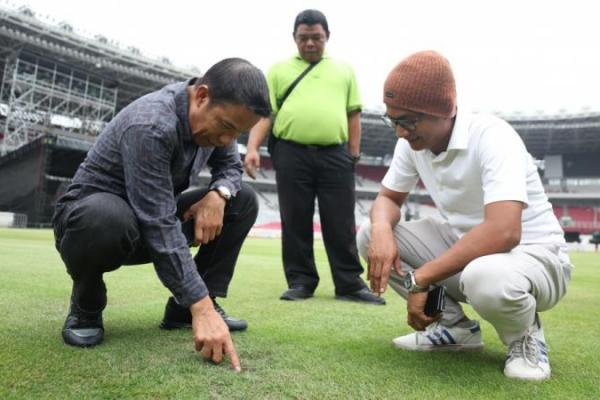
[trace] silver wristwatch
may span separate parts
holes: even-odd
[[[213,189],[214,190],[219,194],[219,196],[222,198],[227,202],[229,202],[230,201],[232,196],[231,193],[231,192],[227,187],[223,186],[219,186]]]
[[[408,271],[404,276],[403,284],[405,288],[406,289],[407,289],[409,293],[417,293],[424,292],[428,290],[428,287],[424,287],[420,286],[416,283],[414,271]]]

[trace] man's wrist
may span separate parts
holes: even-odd
[[[414,272],[415,283],[421,287],[428,287],[434,283],[435,282],[430,279],[430,277],[428,273],[428,269],[424,267],[428,264],[425,264]]]
[[[191,304],[189,308],[192,315],[195,316],[205,315],[211,311],[214,311],[214,307],[212,302],[209,296],[207,295],[195,303]]]
[[[403,284],[405,289],[410,293],[417,293],[424,292],[428,291],[428,286],[417,284],[415,276],[415,271],[408,271],[403,278]]]
[[[385,231],[393,231],[393,229],[390,223],[384,222],[371,222],[371,230],[372,232]]]
[[[222,196],[220,196],[216,189],[213,189],[209,191],[206,196],[208,197],[209,196],[213,199],[219,199],[225,206],[227,202],[226,201]]]
[[[246,154],[250,153],[251,152],[258,152],[259,146],[254,144],[248,144],[246,150]]]
[[[220,198],[224,200],[226,204],[231,200],[232,194],[231,196],[231,191],[225,186],[220,185],[210,190],[216,193]]]

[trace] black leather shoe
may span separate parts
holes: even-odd
[[[281,300],[295,301],[299,300],[303,300],[308,298],[313,297],[313,292],[304,286],[297,285],[299,286],[293,286],[284,292],[280,297]]]
[[[174,329],[191,328],[192,320],[192,316],[189,309],[178,304],[173,297],[170,297],[166,305],[163,321],[159,325],[161,329],[169,330]],[[247,321],[234,318],[228,315],[222,307],[211,297],[215,309],[221,316],[228,327],[230,331],[238,331],[247,329]]]
[[[376,305],[385,305],[386,303],[385,299],[374,294],[366,287],[357,291],[346,294],[340,295],[335,296],[336,299],[341,300],[359,302]]]
[[[102,315],[102,311],[94,312],[93,313],[82,310],[75,304],[71,302],[70,308],[62,330],[62,336],[65,343],[72,346],[83,347],[89,347],[97,345],[103,341],[104,333]]]
[[[211,298],[215,309],[221,316],[227,325],[230,331],[239,331],[246,330],[248,326],[247,321],[241,319],[237,319],[232,317],[228,315],[224,309],[216,302],[214,298]]]
[[[166,305],[163,319],[159,327],[166,330],[176,329],[191,328],[192,320],[192,316],[189,308],[181,306],[175,301],[174,297],[169,297]]]

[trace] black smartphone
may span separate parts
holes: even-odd
[[[445,306],[445,300],[446,288],[443,286],[438,286],[433,289],[429,291],[424,310],[426,316],[433,317],[440,313],[444,310]]]
[[[183,231],[185,238],[186,236],[188,246],[192,244],[194,242],[195,234],[195,230],[194,232],[195,226],[194,219],[189,219],[181,224],[182,229],[182,233]]]

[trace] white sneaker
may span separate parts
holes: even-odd
[[[542,380],[549,379],[551,375],[551,370],[548,357],[548,352],[542,327],[537,322],[523,338],[510,343],[504,370],[505,377],[537,381]]]
[[[428,326],[425,331],[419,331],[393,339],[394,346],[402,349],[414,351],[468,351],[479,350],[483,347],[483,343],[479,323],[476,321],[468,321],[449,327],[444,326],[437,322]]]

